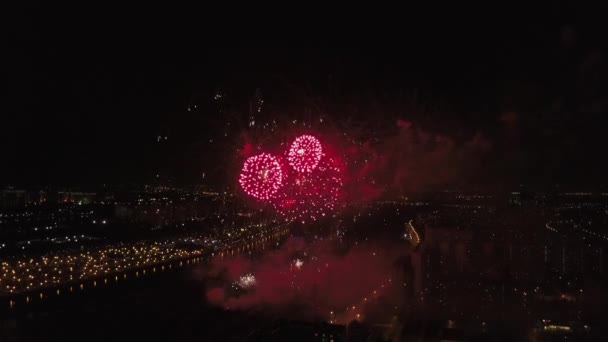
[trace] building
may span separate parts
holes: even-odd
[[[29,201],[28,194],[26,190],[17,189],[9,188],[2,191],[2,199],[1,203],[3,208],[16,208],[25,206]]]
[[[281,321],[271,327],[260,329],[256,331],[249,336],[248,341],[307,341],[330,342],[346,341],[345,326],[323,323],[313,323],[294,321]]]
[[[88,204],[94,203],[96,198],[96,193],[82,192],[62,191],[58,191],[58,196],[59,202],[64,203]]]

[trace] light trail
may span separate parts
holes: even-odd
[[[414,226],[412,225],[412,221],[414,220],[410,220],[407,224],[407,226],[411,229],[408,229],[409,236],[412,238],[408,240],[414,245],[412,246],[417,247],[421,241],[420,237]]]

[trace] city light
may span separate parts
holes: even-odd
[[[150,242],[143,241],[126,244],[112,245],[88,249],[87,251],[77,252],[66,251],[42,256],[15,258],[5,260],[0,263],[0,293],[6,293],[10,294],[28,292],[39,289],[51,288],[75,282],[81,283],[79,287],[83,288],[82,282],[90,279],[105,278],[103,284],[107,284],[107,277],[115,276],[117,282],[119,276],[124,279],[128,278],[126,272],[133,270],[143,269],[142,273],[146,275],[146,268],[152,267],[153,273],[158,269],[163,271],[171,267],[171,263],[179,261],[181,266],[183,261],[199,260],[205,255],[210,256],[213,249],[199,247],[205,241],[209,241],[214,249],[219,249],[220,256],[246,251],[258,246],[263,246],[272,239],[278,239],[289,231],[283,226],[268,226],[260,224],[246,228],[234,228],[235,236],[225,239],[221,242],[212,239],[208,236],[181,238]],[[184,243],[195,243],[197,247],[189,246],[179,247]],[[247,282],[256,278],[245,278]],[[98,285],[95,280],[93,286]]]
[[[175,247],[168,243],[159,243],[147,244],[142,242],[126,246],[111,246],[94,249],[80,253],[63,253],[56,255],[4,261],[0,264],[0,283],[5,291],[12,293],[30,291],[34,289],[51,287],[74,281],[79,281],[91,278],[100,277],[135,268],[139,268],[186,258],[190,258],[202,255],[202,250],[187,250]]]

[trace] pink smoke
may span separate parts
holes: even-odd
[[[391,277],[395,270],[394,261],[406,252],[405,245],[397,243],[382,247],[372,244],[359,244],[345,253],[338,252],[332,242],[321,240],[306,244],[303,239],[290,238],[280,250],[267,253],[258,260],[252,261],[242,256],[223,260],[216,258],[211,264],[209,274],[222,277],[226,284],[232,283],[245,273],[252,273],[256,279],[256,286],[245,293],[237,296],[224,296],[223,287],[215,287],[208,290],[206,295],[210,303],[232,309],[246,310],[253,308],[265,308],[274,312],[287,311],[291,308],[298,307],[301,314],[308,317],[325,318],[330,310],[339,310],[359,302],[382,282]],[[293,263],[296,258],[303,260],[303,264],[299,268]]]

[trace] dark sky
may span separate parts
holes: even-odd
[[[469,11],[445,13],[414,24],[380,16],[381,24],[372,24],[372,16],[343,25],[329,16],[321,28],[285,27],[286,17],[277,29],[267,22],[263,29],[248,29],[251,21],[242,21],[243,29],[229,30],[230,23],[209,20],[213,15],[207,12],[182,31],[179,17],[111,20],[78,16],[74,22],[47,15],[41,10],[24,9],[9,20],[8,38],[1,69],[7,90],[3,92],[0,142],[3,164],[0,170],[0,184],[34,185],[144,182],[159,161],[192,171],[179,174],[187,181],[214,162],[215,154],[188,165],[193,148],[216,130],[217,114],[200,110],[196,119],[185,109],[194,102],[202,104],[219,88],[232,92],[235,112],[243,108],[258,87],[268,98],[289,103],[285,88],[302,89],[312,98],[322,97],[328,108],[348,108],[344,101],[391,109],[385,124],[394,125],[395,111],[429,131],[447,135],[459,141],[479,131],[493,143],[492,156],[484,158],[485,182],[556,182],[578,184],[601,183],[608,166],[604,156],[608,105],[606,45],[600,9],[548,7],[523,19],[498,10],[481,16]],[[172,158],[160,154],[154,142],[159,134],[172,134]],[[403,94],[416,94],[416,106],[433,109],[410,114],[411,103],[399,109]],[[328,76],[341,88],[337,98],[328,97]],[[335,110],[333,120],[344,121],[353,115],[352,111]],[[304,20],[311,26],[315,20]]]

